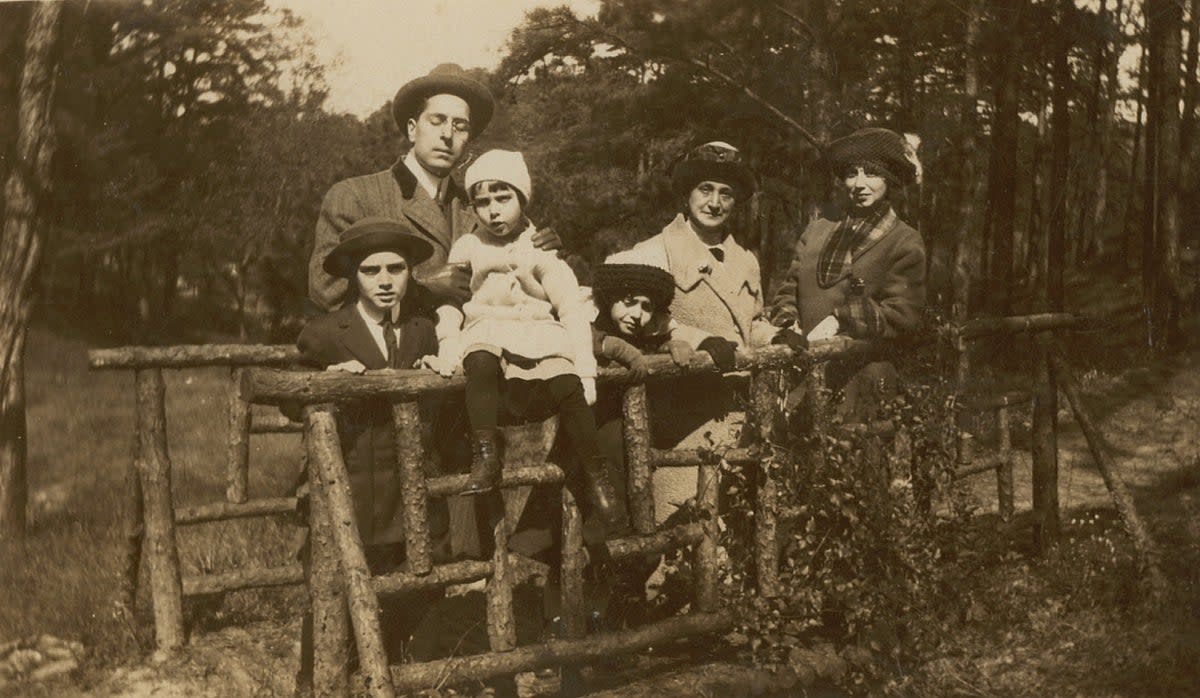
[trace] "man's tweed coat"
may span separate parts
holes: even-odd
[[[345,299],[348,287],[345,279],[330,276],[321,268],[325,258],[338,243],[342,231],[360,219],[370,216],[380,216],[409,223],[433,245],[433,255],[415,269],[414,277],[418,283],[427,275],[445,263],[450,247],[459,237],[472,231],[480,224],[468,205],[466,193],[454,180],[449,178],[445,203],[435,202],[417,182],[415,176],[400,159],[389,170],[339,181],[326,194],[319,213],[313,249],[309,264],[309,298],[322,310],[329,311],[338,308]]]

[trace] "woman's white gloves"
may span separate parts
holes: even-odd
[[[834,337],[840,328],[840,324],[837,318],[833,315],[829,315],[816,325],[805,338],[810,342],[827,339]]]

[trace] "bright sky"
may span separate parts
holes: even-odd
[[[326,64],[330,90],[329,109],[365,117],[390,99],[402,84],[427,72],[439,63],[452,62],[468,68],[494,68],[500,61],[505,43],[513,29],[523,20],[526,12],[539,7],[569,6],[580,16],[595,16],[600,0],[271,0],[275,6],[288,8],[304,19],[316,44],[318,57]]]

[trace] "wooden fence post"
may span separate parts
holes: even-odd
[[[1047,337],[1037,336],[1034,340],[1032,444],[1032,496],[1034,512],[1034,528],[1035,544],[1039,550],[1044,552],[1056,544],[1060,531],[1058,487],[1057,438],[1057,392],[1054,373],[1050,363]]]
[[[138,469],[144,490],[146,551],[153,602],[157,646],[161,650],[177,648],[185,642],[183,622],[181,575],[175,533],[171,486],[171,467],[167,447],[165,411],[165,388],[161,369],[145,369],[136,371],[136,415],[138,435]]]
[[[508,528],[505,518],[500,516],[493,529],[493,571],[485,586],[487,625],[490,649],[496,652],[506,652],[515,649],[517,640],[516,633],[516,623],[513,607],[513,587],[512,574],[509,568],[508,537]]]
[[[778,494],[776,481],[768,466],[772,453],[770,439],[782,376],[778,371],[754,371],[751,381],[751,413],[748,427],[754,430],[752,443],[760,457],[756,473],[756,493],[754,533],[756,571],[759,594],[766,598],[774,598],[780,595],[777,531]],[[698,552],[707,547],[709,535],[706,529],[706,537],[697,547]],[[713,473],[710,488],[714,490],[718,487]],[[705,607],[704,611],[715,610],[715,596],[713,605]],[[712,515],[716,516],[715,498]],[[715,534],[713,542],[715,556]]]
[[[140,456],[139,435],[134,435],[133,458],[128,467],[124,484],[126,503],[123,540],[124,550],[123,576],[121,585],[120,600],[125,612],[132,618],[135,611],[145,529],[144,521],[145,511],[143,491],[139,469]]]
[[[701,463],[698,470],[697,485],[697,506],[701,519],[703,536],[694,546],[694,602],[691,613],[712,613],[719,607],[718,530],[719,465],[710,463]],[[762,561],[760,554],[758,561],[759,565],[759,587],[763,588]],[[774,571],[777,586],[777,567]],[[761,538],[757,527],[756,538]],[[773,534],[770,543],[774,545]],[[772,517],[772,535],[774,526]],[[760,522],[756,521],[756,528]]]
[[[1001,406],[997,413],[997,419],[999,435],[998,462],[996,470],[998,512],[1003,521],[1009,521],[1013,518],[1015,508],[1014,499],[1014,468],[1011,444],[1011,430],[1009,410],[1008,406]]]
[[[359,665],[365,677],[367,692],[375,698],[394,698],[395,693],[382,640],[380,621],[380,608],[355,520],[352,496],[331,405],[325,404],[306,407],[306,442],[310,461],[321,475],[313,484],[322,491],[339,555],[349,599],[350,614],[359,656]]]
[[[432,569],[432,553],[428,517],[428,504],[425,455],[422,443],[420,416],[417,403],[409,401],[392,405],[396,452],[399,460],[402,482],[401,492],[405,530],[407,564],[410,572],[421,575],[428,574]]]
[[[637,533],[645,535],[655,531],[655,507],[653,495],[651,452],[646,388],[644,384],[629,386],[623,395],[623,434],[626,457],[628,499],[631,505],[630,510],[633,527]]]
[[[344,578],[341,573],[328,505],[321,488],[316,482],[321,476],[318,468],[307,455],[307,434],[305,440],[305,458],[309,481],[310,558],[309,562],[308,589],[311,603],[313,688],[314,696],[349,696],[348,674],[350,630]]]
[[[252,415],[250,406],[242,397],[240,388],[243,369],[235,366],[230,369],[230,382],[228,396],[228,418],[229,424],[227,458],[227,483],[226,498],[228,502],[242,503],[246,501],[248,496],[248,472],[250,431]]]

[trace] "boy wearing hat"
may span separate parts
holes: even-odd
[[[412,283],[412,270],[430,257],[433,246],[405,223],[369,216],[346,228],[322,265],[327,274],[346,280],[351,291],[347,302],[341,308],[309,320],[297,339],[303,363],[328,370],[361,373],[366,370],[415,368],[423,357],[437,354],[437,340],[432,319],[420,311]],[[367,549],[368,561],[374,571],[387,571],[402,562],[404,538],[401,493],[390,408],[385,399],[370,399],[343,406],[339,411],[338,426],[350,480],[359,532]],[[445,510],[431,501],[431,528],[436,538],[448,529]]]
[[[319,214],[309,268],[309,299],[317,309],[329,311],[341,306],[349,289],[346,279],[328,273],[322,264],[346,227],[365,217],[378,216],[407,223],[431,245],[431,255],[414,269],[415,281],[428,289],[435,298],[462,301],[468,294],[469,273],[461,267],[445,264],[448,252],[455,240],[479,226],[467,205],[465,193],[449,175],[465,154],[467,143],[485,130],[493,115],[495,102],[488,88],[454,64],[441,64],[426,75],[401,86],[392,103],[392,116],[411,148],[388,170],[340,181],[327,192]],[[562,241],[548,229],[535,239],[535,244],[546,249],[559,249]]]

